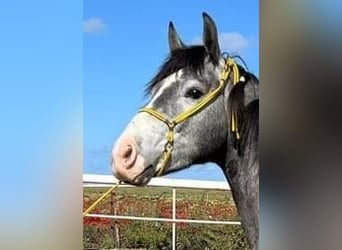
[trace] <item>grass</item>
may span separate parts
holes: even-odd
[[[172,223],[161,222],[116,220],[93,218],[88,217],[84,219],[84,245],[85,249],[97,248],[108,249],[116,247],[127,248],[170,249],[172,236]],[[171,218],[172,214],[172,188],[166,188],[146,187],[134,188],[120,187],[112,198],[109,196],[100,204],[96,207],[92,213],[111,214],[150,217]],[[224,191],[208,191],[188,189],[177,189],[176,216],[179,219],[227,220],[238,220],[239,218],[230,192]],[[192,224],[177,223],[177,249],[248,249],[245,237],[241,226]],[[84,210],[98,198],[109,188],[84,188]]]

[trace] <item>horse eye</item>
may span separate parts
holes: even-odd
[[[190,97],[194,99],[198,99],[203,96],[203,93],[199,90],[194,88],[192,89],[191,89],[187,92],[185,96],[188,97]]]

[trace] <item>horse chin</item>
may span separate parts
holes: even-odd
[[[138,175],[134,178],[132,182],[129,183],[136,186],[146,186],[152,178],[154,175],[154,169],[152,165],[148,165],[150,166],[145,167],[143,171]]]

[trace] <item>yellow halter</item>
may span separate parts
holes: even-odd
[[[165,170],[167,165],[170,161],[173,149],[174,139],[174,130],[175,126],[181,123],[187,119],[201,111],[215,100],[222,92],[224,90],[227,83],[227,80],[231,72],[233,72],[233,85],[239,82],[239,72],[238,67],[235,61],[231,58],[227,58],[222,74],[221,73],[220,83],[218,87],[210,92],[198,102],[194,105],[177,116],[173,119],[169,119],[166,115],[152,108],[142,108],[137,112],[145,112],[151,115],[161,121],[167,125],[169,130],[167,134],[167,142],[165,145],[163,153],[158,163],[156,168],[157,172],[157,176],[162,175]],[[232,113],[231,127],[231,131],[235,133],[238,140],[240,138],[238,130],[238,124],[237,117],[236,113]]]

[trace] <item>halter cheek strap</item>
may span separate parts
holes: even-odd
[[[226,86],[228,78],[231,72],[233,73],[233,85],[239,82],[239,72],[238,67],[234,59],[230,58],[225,58],[226,62],[222,74],[221,72],[220,83],[217,88],[210,92],[194,105],[189,108],[172,119],[170,119],[164,114],[152,108],[142,108],[137,112],[145,112],[149,114],[162,122],[167,125],[168,129],[167,137],[167,141],[164,147],[164,150],[160,158],[156,168],[157,174],[155,175],[160,176],[165,172],[166,168],[170,161],[172,154],[174,142],[174,130],[175,126],[181,123],[189,118],[194,115],[198,113],[211,104],[222,93]],[[232,113],[231,122],[231,131],[235,134],[237,139],[241,138],[238,131],[238,122],[236,113]]]

